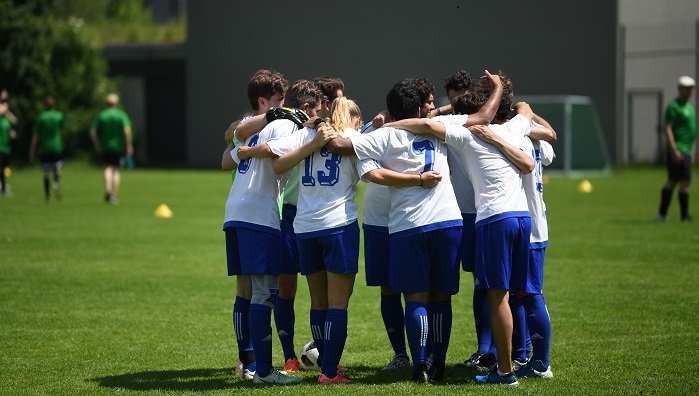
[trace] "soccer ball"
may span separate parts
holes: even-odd
[[[304,345],[301,351],[300,356],[299,362],[301,367],[306,370],[320,370],[319,359],[319,352],[313,340]]]

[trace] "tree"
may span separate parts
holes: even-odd
[[[95,45],[89,33],[83,28],[81,18],[57,19],[52,14],[53,1],[16,1],[0,0],[0,87],[5,87],[11,93],[10,108],[20,120],[16,129],[20,135],[14,150],[14,156],[25,158],[27,154],[33,120],[42,109],[43,98],[48,95],[54,96],[58,108],[67,114],[63,132],[66,154],[70,155],[89,147],[88,131],[91,120],[103,106],[104,96],[115,89],[115,85],[107,76],[107,65],[100,48]]]

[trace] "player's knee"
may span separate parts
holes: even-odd
[[[272,309],[274,306],[275,299],[277,294],[277,277],[274,275],[261,274],[263,275],[252,275],[252,295],[251,304],[257,304],[264,305]]]

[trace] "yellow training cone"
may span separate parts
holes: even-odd
[[[582,193],[591,193],[593,190],[593,186],[586,178],[579,183],[578,187],[578,191]]]
[[[160,204],[156,209],[154,213],[155,216],[159,218],[171,218],[173,217],[173,213],[171,209],[166,205],[164,204]]]

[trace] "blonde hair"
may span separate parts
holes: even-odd
[[[120,99],[119,96],[115,93],[110,93],[106,96],[105,101],[106,103],[111,106],[115,106],[119,103]]]
[[[352,120],[353,117],[357,117],[361,120],[361,112],[358,106],[354,101],[343,96],[341,97],[337,97],[332,103],[330,113],[330,119],[332,127],[339,133],[342,133],[345,129],[350,128],[354,129],[355,126]]]

